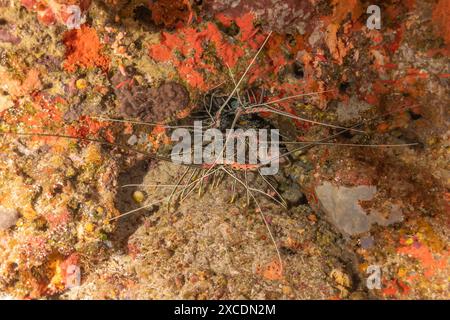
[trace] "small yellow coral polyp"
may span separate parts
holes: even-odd
[[[92,233],[94,230],[94,225],[91,223],[86,223],[85,227],[85,231],[89,233]]]
[[[22,215],[26,220],[30,221],[34,219],[37,215],[36,211],[29,205],[20,210]]]
[[[101,152],[98,146],[96,145],[89,145],[86,149],[84,155],[84,157],[87,163],[97,164],[98,165],[102,163],[102,157]]]
[[[50,282],[50,286],[58,290],[62,290],[65,288],[63,271],[61,267],[61,260],[58,259],[51,262],[50,267],[50,271],[53,275]]]
[[[76,85],[77,89],[82,90],[84,90],[87,86],[87,81],[85,79],[81,78],[76,81]]]

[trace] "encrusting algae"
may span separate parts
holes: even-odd
[[[102,54],[103,45],[102,45],[95,29],[85,25],[82,25],[80,29],[77,29],[66,31],[63,37],[63,42],[66,48],[66,54],[64,65],[65,70],[72,72],[76,71],[79,68],[85,68],[98,67],[104,71],[108,70],[110,61],[108,57]]]

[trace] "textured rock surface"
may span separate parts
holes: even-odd
[[[5,208],[1,206],[0,207],[0,230],[5,230],[15,225],[19,217],[17,210]]]
[[[352,0],[257,1],[239,0],[182,1],[189,9],[178,12],[180,1],[152,1],[168,9],[155,22],[147,0],[104,0],[92,1],[64,0],[24,0],[10,2],[0,10],[0,39],[0,63],[0,130],[9,132],[0,136],[0,206],[16,209],[20,218],[6,230],[0,230],[0,296],[34,299],[60,297],[66,291],[69,298],[246,298],[288,299],[305,298],[448,299],[450,224],[448,212],[449,182],[448,158],[450,87],[448,0],[424,1],[380,1],[383,28],[371,31],[366,27],[368,1]],[[296,151],[282,164],[279,176],[269,179],[289,201],[288,209],[268,201],[263,193],[277,197],[273,190],[259,180],[250,179],[251,186],[263,192],[257,197],[261,207],[246,199],[246,190],[237,186],[239,195],[230,205],[233,184],[230,177],[213,190],[210,179],[204,183],[201,197],[196,190],[168,215],[165,203],[114,220],[120,214],[169,194],[185,170],[148,159],[138,152],[166,154],[170,147],[170,130],[164,126],[149,126],[111,118],[127,118],[178,125],[192,125],[205,98],[225,96],[232,92],[236,81],[246,73],[238,91],[242,100],[252,101],[264,91],[263,100],[280,102],[272,106],[289,116],[262,113],[264,123],[243,116],[237,127],[272,125],[280,129],[287,149]],[[87,22],[79,29],[68,30],[57,3],[81,5]],[[365,286],[368,266],[380,266],[382,289],[373,291]],[[69,274],[79,269],[82,283],[71,288]],[[317,123],[356,127],[362,131],[343,131]],[[270,31],[274,31],[249,70],[245,72]],[[123,185],[160,183],[167,186],[122,187]],[[285,271],[280,268],[275,248],[279,248]],[[273,241],[261,217],[262,213],[273,235]],[[233,173],[244,175],[236,166]],[[53,136],[41,136],[42,130]]]
[[[120,102],[121,113],[127,118],[134,118],[148,122],[161,122],[169,119],[185,108],[189,105],[189,93],[183,85],[172,81],[165,82],[157,88],[150,88],[149,86],[136,84],[132,78],[124,76],[119,73],[112,78],[112,83],[114,84],[115,92]]]
[[[351,120],[356,120],[360,119],[362,113],[370,109],[371,107],[372,106],[364,101],[360,101],[354,97],[352,97],[348,103],[339,103],[337,109],[337,116],[340,121],[345,122]]]
[[[246,0],[213,0],[211,1],[205,1],[204,10],[213,13],[221,13],[232,16],[237,17],[241,16],[243,12],[253,12],[256,16],[264,21],[263,26],[266,28],[283,33],[288,32],[304,32],[310,18],[315,10],[313,4],[309,1],[285,0],[264,0],[260,1]]]
[[[376,210],[366,211],[361,207],[360,202],[372,200],[376,194],[377,188],[373,186],[359,186],[353,187],[335,186],[326,181],[323,185],[316,187],[316,193],[323,208],[331,221],[337,228],[350,235],[355,235],[369,231],[372,225],[376,223],[383,226],[387,226],[394,223],[402,221],[401,211],[396,207],[392,208],[388,218],[383,217]]]

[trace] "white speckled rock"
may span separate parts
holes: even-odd
[[[0,230],[5,230],[15,225],[19,217],[19,216],[18,212],[14,209],[5,208],[1,206],[0,207]]]
[[[371,108],[370,104],[367,103],[363,101],[361,101],[354,97],[352,97],[348,103],[346,103],[342,102],[338,103],[337,113],[339,122],[340,121],[346,121],[358,119],[360,118],[362,112],[369,110]]]

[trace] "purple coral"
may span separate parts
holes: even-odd
[[[1,29],[0,30],[0,42],[4,42],[13,44],[14,45],[18,44],[22,41],[21,40],[20,38],[15,36],[5,29],[3,28]]]

